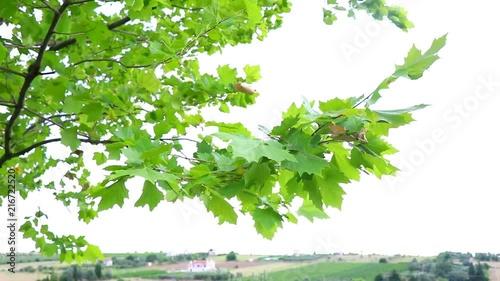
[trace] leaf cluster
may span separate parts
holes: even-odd
[[[6,38],[0,38],[0,164],[3,174],[11,167],[19,177],[17,189],[24,200],[36,190],[44,190],[53,194],[55,200],[78,210],[78,219],[88,224],[103,211],[122,205],[129,199],[128,179],[143,177],[142,193],[134,205],[154,210],[162,201],[172,202],[198,197],[220,222],[236,223],[239,215],[248,214],[254,219],[256,230],[269,240],[285,221],[296,223],[298,215],[310,219],[327,217],[325,207],[341,208],[343,185],[360,179],[360,172],[370,173],[380,177],[394,174],[397,169],[384,157],[397,151],[386,140],[389,130],[412,122],[411,112],[426,105],[421,105],[395,110],[376,110],[369,107],[381,97],[380,92],[400,77],[416,79],[438,58],[437,53],[444,45],[445,37],[436,39],[429,50],[423,53],[413,46],[403,63],[369,95],[293,105],[284,113],[281,125],[265,130],[267,138],[257,138],[241,124],[207,121],[201,109],[216,108],[227,114],[234,107],[246,107],[254,103],[258,94],[248,86],[261,78],[259,66],[248,65],[240,69],[227,65],[218,66],[215,74],[201,73],[198,55],[219,52],[226,46],[249,43],[255,39],[262,40],[268,32],[281,26],[283,13],[290,11],[291,4],[285,0],[214,0],[210,1],[138,0],[115,1],[87,0],[5,1],[0,9],[1,23],[11,31]],[[22,237],[32,239],[43,254],[60,256],[61,261],[94,261],[102,256],[98,248],[81,237],[54,234],[44,222],[48,218],[41,209],[21,226]],[[410,27],[402,11],[387,6],[381,1],[349,1],[349,12],[356,10],[365,11],[377,18],[387,17],[403,29]],[[107,173],[105,179],[97,183],[90,181],[91,170],[90,159]],[[63,148],[57,157],[46,153],[50,144],[62,144]],[[0,199],[7,197],[7,187],[1,186]],[[49,173],[52,181],[43,182],[41,177]],[[297,200],[302,204],[297,210],[292,203]],[[60,174],[54,173],[56,167],[65,171]],[[339,5],[332,0],[327,5]]]

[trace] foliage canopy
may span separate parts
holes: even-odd
[[[426,52],[412,47],[404,61],[368,95],[293,105],[283,114],[281,125],[265,130],[268,138],[258,139],[241,124],[214,122],[202,115],[202,109],[215,107],[228,114],[232,107],[246,107],[256,102],[257,95],[248,85],[260,79],[260,66],[246,65],[242,72],[229,65],[218,66],[216,75],[199,72],[198,55],[219,53],[225,46],[250,43],[254,39],[263,40],[268,32],[281,26],[283,14],[290,11],[291,3],[286,0],[185,0],[30,0],[14,1],[0,0],[0,28],[8,30],[9,36],[0,39],[0,163],[3,174],[13,170],[19,177],[17,189],[24,200],[35,190],[47,190],[53,193],[55,200],[78,208],[78,219],[88,223],[104,211],[117,205],[121,207],[129,195],[127,180],[134,177],[145,178],[142,194],[134,206],[154,209],[161,201],[173,202],[187,198],[199,198],[220,222],[236,223],[239,213],[253,216],[256,230],[269,240],[285,221],[296,222],[298,214],[311,220],[326,217],[325,207],[341,208],[343,185],[360,179],[360,172],[371,173],[378,177],[394,174],[397,169],[384,156],[397,151],[385,139],[390,130],[412,122],[411,112],[426,106],[418,105],[403,109],[377,110],[370,108],[381,96],[381,91],[400,78],[418,79],[438,57],[437,52],[445,45],[445,36],[435,40]],[[61,235],[51,232],[42,209],[27,219],[20,229],[24,237],[33,239],[42,253],[48,255],[58,254],[63,262],[102,259],[100,248],[87,242],[83,236]],[[332,24],[336,19],[336,13],[344,11],[351,17],[362,10],[377,19],[388,19],[403,30],[413,27],[402,8],[385,5],[383,0],[349,1],[345,3],[328,0],[323,11],[325,23]],[[98,185],[87,181],[91,172],[83,161],[81,146],[85,143],[94,146],[93,160],[109,173]],[[45,153],[51,143],[63,144],[72,150],[61,160]],[[49,184],[42,183],[41,176],[62,162],[69,167],[64,175],[54,176]],[[187,132],[208,127],[216,128],[218,132],[193,135]],[[8,188],[2,185],[0,193],[3,204],[8,200]],[[290,204],[296,197],[302,200],[301,208],[294,210]]]

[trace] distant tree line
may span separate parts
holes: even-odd
[[[471,261],[472,254],[468,253],[445,252],[439,254],[434,260],[426,259],[420,262],[414,259],[408,264],[409,276],[408,281],[434,281],[444,277],[450,281],[487,281],[489,280],[486,273],[488,266],[487,264],[479,263],[474,264]]]
[[[101,262],[94,265],[83,265],[85,266],[72,265],[64,269],[62,273],[58,274],[53,271],[48,276],[37,281],[93,281],[110,279],[114,278],[110,271],[103,271],[103,266]]]
[[[476,253],[474,257],[476,260],[481,261],[487,261],[498,262],[500,254],[484,253]]]

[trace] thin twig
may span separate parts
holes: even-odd
[[[3,100],[0,100],[0,106],[11,107],[15,107],[15,104],[11,102]]]
[[[124,30],[119,29],[115,29],[113,30],[112,31],[124,34],[130,35],[141,39],[141,40],[145,40],[147,38],[143,36],[142,35],[131,32]]]
[[[46,0],[40,0],[45,6],[46,7],[50,9],[56,14],[58,13],[58,10],[50,5]]]
[[[178,141],[176,140],[183,141],[189,141],[193,142],[198,143],[199,141],[187,138],[177,137],[174,137],[170,138],[160,138],[161,141]]]
[[[172,4],[170,4],[170,6],[175,8],[187,10],[192,11],[200,11],[203,9],[201,8],[193,8],[183,7],[178,5]]]
[[[111,59],[105,58],[98,58],[96,59],[85,59],[77,62],[72,65],[76,66],[86,62],[110,62],[119,64],[126,68],[142,68],[151,66],[153,64],[137,65],[127,65],[118,60]]]
[[[124,67],[127,68],[144,68],[158,65],[169,61],[173,58],[168,58],[162,61],[157,63],[153,63],[141,65],[129,65],[125,64],[118,60],[111,59],[105,58],[99,58],[97,59],[85,59],[81,61],[77,62],[73,64],[74,66],[87,62],[110,62],[119,64]]]
[[[195,36],[197,37],[186,44],[186,45],[181,52],[178,53],[178,55],[182,56],[186,54],[193,45],[203,36],[207,34],[216,28],[221,24],[226,21],[230,19],[230,17],[223,19],[218,22],[213,26],[197,36]]]
[[[0,71],[2,71],[17,75],[22,77],[26,77],[26,74],[19,72],[16,71],[2,66],[0,66]]]
[[[39,118],[40,119],[44,121],[49,122],[61,128],[65,128],[62,125],[50,119],[54,118],[52,116],[48,118],[36,112],[25,106],[24,109],[29,112],[33,114]]]
[[[61,49],[69,46],[76,43],[76,39],[75,38],[71,38],[69,39],[55,44],[48,50],[53,51],[57,51]],[[112,30],[116,28],[125,24],[131,20],[130,17],[126,16],[126,17],[114,22],[107,25],[108,30]]]

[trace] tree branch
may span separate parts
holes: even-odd
[[[48,117],[48,118],[32,110],[27,107],[24,107],[25,110],[31,113],[36,116],[40,119],[44,121],[49,122],[61,128],[65,128],[62,125],[52,120],[53,116]]]
[[[0,71],[4,71],[5,72],[14,74],[22,77],[26,77],[26,74],[12,70],[8,68],[1,66],[0,67]]]
[[[5,100],[0,100],[0,106],[11,107],[15,107],[15,103],[11,101]]]
[[[142,68],[149,67],[154,65],[158,65],[169,61],[173,58],[168,58],[162,61],[157,63],[153,63],[141,65],[127,65],[118,60],[103,58],[99,58],[97,59],[85,59],[81,61],[77,62],[73,64],[74,66],[87,62],[110,62],[119,64],[124,67],[127,68]]]
[[[16,121],[24,107],[24,104],[27,92],[35,78],[39,75],[42,61],[48,45],[60,19],[66,9],[70,5],[70,0],[65,0],[62,5],[58,9],[54,11],[54,17],[41,44],[36,60],[28,68],[28,72],[24,77],[24,82],[22,86],[13,112],[5,128],[4,149],[4,153],[0,159],[0,167],[2,167],[5,162],[15,156],[11,153],[12,130]]]
[[[189,138],[175,137],[171,137],[173,138],[161,138],[158,140],[165,141],[188,141],[198,143],[200,142]]]
[[[48,139],[34,144],[18,152],[12,153],[12,158],[14,157],[18,157],[27,153],[31,151],[32,150],[47,144],[61,141],[61,138],[55,138],[51,139]],[[117,141],[107,140],[99,140],[83,139],[79,139],[81,142],[93,144],[107,144],[114,143]],[[0,166],[3,165],[6,160],[2,161],[4,159],[0,159]]]
[[[50,9],[51,10],[56,14],[58,13],[58,10],[50,5],[46,0],[40,0],[44,5],[46,7]]]
[[[179,6],[180,5],[171,4],[170,6],[175,8],[187,10],[192,11],[200,11],[203,9],[201,8],[191,8]]]
[[[230,17],[223,19],[218,22],[213,26],[206,30],[202,33],[197,36],[196,37],[196,38],[187,43],[185,47],[183,48],[181,52],[178,53],[178,55],[182,56],[186,54],[189,50],[201,37],[206,35],[216,28],[221,24],[226,21],[230,19]]]
[[[54,139],[48,139],[34,144],[18,152],[14,153],[11,154],[11,158],[16,157],[18,157],[36,148],[44,145],[50,143],[56,142],[61,140],[61,138],[56,138]],[[0,166],[4,165],[3,164],[6,160],[2,162],[2,159],[0,159]]]
[[[125,24],[131,20],[130,17],[127,16],[119,20],[109,24],[107,26],[109,30],[112,30],[116,28]]]
[[[71,38],[69,39],[55,44],[48,50],[52,51],[56,51],[66,47],[72,45],[76,43],[76,39],[75,38]],[[107,25],[108,30],[112,30],[116,28],[125,24],[131,20],[130,17],[126,16],[126,17],[114,22]]]
[[[89,2],[94,2],[94,0],[83,0],[81,1],[75,1],[70,3],[70,5],[74,5],[83,4]]]
[[[19,44],[12,40],[11,39],[3,38],[0,37],[0,42],[7,48],[18,48],[27,49],[36,50],[39,48],[36,46],[26,46]],[[44,6],[43,8],[45,8]]]
[[[127,65],[118,60],[111,59],[105,58],[99,58],[95,59],[85,59],[77,62],[73,64],[74,66],[87,62],[110,62],[119,64],[124,67],[127,68],[142,68],[150,66],[154,64],[138,65]]]

